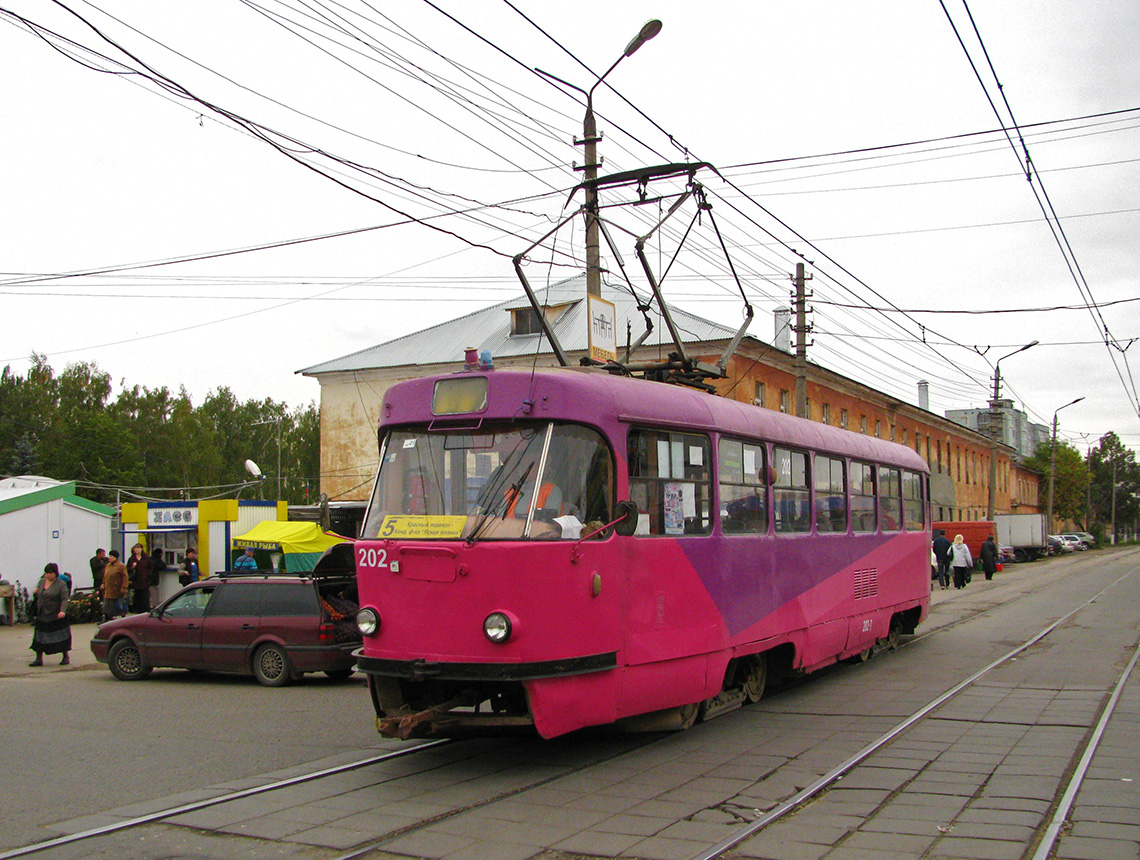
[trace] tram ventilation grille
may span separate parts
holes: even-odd
[[[854,570],[854,599],[860,599],[869,598],[878,595],[878,572],[877,568],[867,568]]]

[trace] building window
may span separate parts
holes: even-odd
[[[865,415],[861,415],[860,420],[860,431],[863,435],[867,433],[867,418]]]
[[[848,429],[849,419],[848,411],[846,408],[842,408],[840,416],[840,425],[842,429],[846,430]]]
[[[882,428],[882,424],[881,420],[876,420],[875,423],[875,434],[874,434],[876,438],[882,438],[882,434],[881,432]]]
[[[901,444],[906,445],[908,444],[908,431],[904,428],[902,431]],[[916,451],[917,449],[917,441],[916,443]]]
[[[937,470],[940,474],[942,471],[942,447],[941,440],[936,440],[937,450]]]
[[[763,382],[757,382],[756,381],[753,404],[762,407],[766,406],[766,384]]]
[[[789,412],[790,399],[788,390],[784,389],[781,389],[779,407],[781,412],[785,414]]]
[[[830,425],[831,421],[830,410],[830,404],[824,402],[821,407],[821,421],[826,425]]]

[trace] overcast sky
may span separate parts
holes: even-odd
[[[3,118],[0,295],[4,324],[0,361],[23,373],[34,350],[60,371],[74,361],[94,361],[119,383],[188,388],[197,403],[215,386],[298,405],[320,398],[317,383],[294,372],[519,294],[510,260],[574,210],[582,96],[533,72],[536,67],[587,90],[649,17],[663,20],[661,34],[619,65],[595,94],[605,173],[666,162],[705,161],[719,169],[697,174],[756,317],[749,332],[770,341],[773,310],[786,304],[795,263],[806,262],[813,279],[813,361],[916,404],[918,379],[929,380],[934,411],[985,405],[996,360],[1032,340],[1041,344],[1002,362],[1003,392],[1041,424],[1075,397],[1086,399],[1061,413],[1061,434],[1082,449],[1109,430],[1140,446],[1136,377],[1140,375],[1138,260],[1140,164],[1140,6],[1133,0],[971,0],[894,0],[730,3],[452,0],[361,3],[356,0],[156,3],[151,0],[0,0],[0,111]],[[667,299],[693,312],[735,327],[743,303],[707,216],[697,223],[663,283]],[[578,219],[532,253],[528,276],[537,287],[583,268],[583,231]],[[630,236],[646,232],[658,208],[607,208],[629,272],[638,274]],[[693,214],[690,201],[651,248],[665,268]],[[607,205],[631,201],[633,188],[605,194]],[[678,183],[661,183],[649,196],[679,192]]]

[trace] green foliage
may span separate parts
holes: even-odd
[[[1077,449],[1062,440],[1058,440],[1055,459],[1053,509],[1055,518],[1063,522],[1079,520],[1086,506],[1086,493],[1089,475],[1084,459]],[[1051,457],[1051,440],[1040,445],[1032,456],[1025,461],[1025,465],[1041,473],[1043,477],[1038,496],[1044,508],[1047,504],[1048,485]]]
[[[44,356],[34,355],[27,374],[21,377],[6,366],[0,374],[0,469],[9,474],[41,474],[61,480],[78,480],[81,495],[106,503],[115,502],[120,487],[150,498],[199,498],[237,494],[237,486],[250,479],[243,466],[247,457],[256,460],[269,478],[259,487],[243,493],[304,504],[319,485],[319,413],[314,403],[293,410],[271,399],[239,401],[228,387],[218,387],[196,408],[184,388],[173,394],[168,388],[125,387],[114,397],[110,376],[91,361],[72,364],[57,376]],[[277,494],[278,441],[280,440],[281,495]]]
[[[1116,434],[1110,432],[1100,439],[1097,447],[1090,452],[1089,461],[1092,520],[1105,524],[1116,523],[1118,534],[1135,529],[1140,517],[1140,467],[1135,452],[1125,447]]]

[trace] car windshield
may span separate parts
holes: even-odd
[[[362,538],[457,539],[577,539],[611,522],[614,474],[612,454],[599,433],[583,426],[550,422],[484,425],[477,431],[453,429],[441,431],[422,428],[392,430],[384,438],[381,449],[381,463]]]

